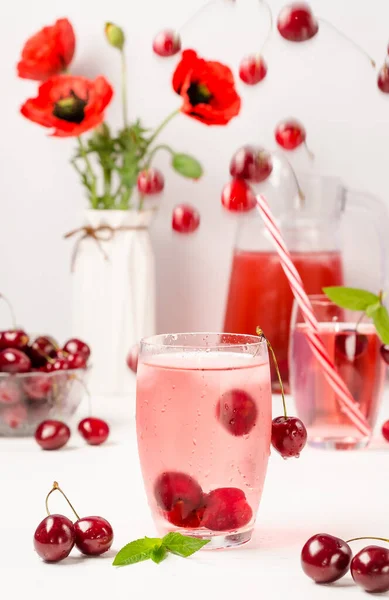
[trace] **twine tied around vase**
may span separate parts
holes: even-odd
[[[71,260],[71,272],[74,272],[76,262],[80,247],[82,241],[88,238],[95,240],[97,246],[104,258],[104,260],[109,260],[109,258],[103,247],[102,242],[111,241],[117,232],[122,231],[137,231],[146,230],[149,228],[145,225],[133,226],[123,226],[113,227],[109,225],[100,225],[97,227],[86,225],[73,230],[65,234],[63,238],[67,239],[73,237],[74,235],[81,234],[76,241],[73,250]]]

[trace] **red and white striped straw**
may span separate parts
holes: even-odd
[[[305,321],[308,326],[306,334],[310,348],[323,369],[323,373],[334,392],[343,412],[348,416],[358,430],[364,435],[371,435],[371,429],[368,423],[343,380],[338,373],[319,335],[319,324],[314,314],[312,306],[306,293],[300,276],[292,260],[281,233],[271,212],[265,196],[257,195],[257,208],[270,235],[280,259],[281,265],[289,282],[292,291],[302,313]]]

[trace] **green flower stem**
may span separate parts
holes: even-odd
[[[126,60],[124,48],[121,48],[121,66],[122,88],[122,101],[123,121],[125,130],[128,126],[128,117],[127,94],[127,77]]]
[[[176,110],[166,117],[162,122],[156,129],[151,137],[148,141],[148,146],[150,146],[160,133],[165,127],[180,111],[181,110],[177,109]]]
[[[89,177],[91,198],[90,197],[93,208],[97,208],[97,180],[95,175],[90,161],[88,155],[87,151],[84,145],[81,137],[80,136],[77,138],[79,146],[80,154],[84,159],[86,165],[86,169]]]
[[[152,160],[157,152],[160,150],[165,150],[171,154],[172,156],[175,154],[172,148],[166,144],[162,144],[155,146],[151,151],[149,155],[145,164],[144,169],[148,169],[150,167]]]

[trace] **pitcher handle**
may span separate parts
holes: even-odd
[[[369,214],[372,223],[376,232],[379,243],[380,265],[382,286],[383,290],[387,289],[388,277],[389,237],[389,214],[384,203],[377,197],[372,194],[358,191],[350,188],[344,188],[344,193],[343,212],[348,205],[351,210]]]

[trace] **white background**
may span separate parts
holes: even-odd
[[[307,45],[289,45],[275,32],[266,52],[270,72],[263,84],[251,90],[239,85],[244,104],[241,116],[225,128],[208,128],[181,115],[169,127],[161,139],[178,149],[195,154],[205,166],[206,173],[202,181],[194,184],[172,173],[162,155],[158,160],[167,177],[166,190],[153,231],[158,267],[158,330],[217,329],[222,321],[236,221],[221,213],[219,197],[222,185],[228,178],[229,158],[236,147],[249,142],[273,146],[272,133],[277,120],[290,115],[300,118],[306,125],[309,141],[316,154],[315,170],[340,175],[349,185],[370,190],[388,200],[388,180],[389,98],[377,91],[374,72],[367,60],[323,25],[317,38]],[[2,77],[1,108],[0,290],[12,298],[20,322],[30,331],[47,331],[63,339],[70,329],[70,243],[62,239],[63,233],[81,224],[85,202],[80,184],[68,163],[75,142],[49,138],[43,129],[24,120],[18,113],[18,107],[27,97],[35,95],[36,83],[16,79],[15,67],[21,47],[28,36],[59,17],[68,16],[77,31],[77,50],[72,72],[93,77],[102,72],[117,89],[119,80],[119,58],[115,50],[107,46],[103,34],[104,23],[108,20],[121,24],[126,29],[129,70],[129,108],[132,119],[139,116],[150,127],[157,125],[170,111],[179,106],[179,99],[170,90],[170,77],[177,59],[160,61],[151,52],[151,41],[155,32],[166,26],[180,27],[193,12],[203,4],[202,0],[145,0],[139,1],[51,0],[1,2],[0,15],[2,24],[0,56]],[[195,47],[207,58],[223,59],[236,69],[241,56],[260,47],[266,33],[267,17],[257,0],[237,0],[237,13],[231,11],[232,2],[220,0],[215,7],[181,31],[185,46]],[[389,3],[385,0],[313,0],[311,4],[316,13],[331,21],[366,47],[380,65],[383,61],[389,36]],[[178,202],[195,202],[202,214],[202,227],[196,236],[185,238],[172,235],[170,227],[170,210]],[[108,113],[110,123],[120,123],[118,94]],[[305,168],[309,165],[304,154],[299,152],[292,158],[296,167]],[[268,0],[275,14],[284,3],[278,0]],[[5,311],[0,310],[0,322],[6,321]]]

